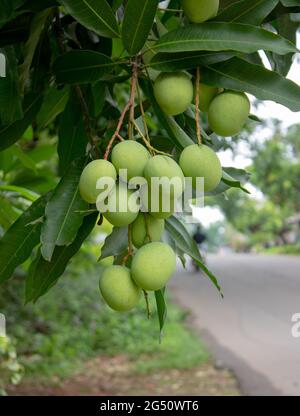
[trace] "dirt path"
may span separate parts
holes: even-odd
[[[145,375],[136,373],[134,369],[134,363],[130,362],[126,356],[121,356],[111,357],[101,356],[87,362],[81,372],[61,382],[53,380],[51,383],[44,384],[39,381],[31,381],[27,380],[17,387],[12,387],[8,389],[8,395],[36,395],[40,396],[51,395],[61,395],[65,396],[74,395],[94,396],[119,395],[133,395],[137,396],[144,395],[156,395],[160,396],[175,395],[187,395],[200,396],[207,395],[211,396],[220,395],[240,395],[235,378],[226,370],[218,370],[210,363],[198,367],[190,370],[176,370],[178,369],[167,370]]]

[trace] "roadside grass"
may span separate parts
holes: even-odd
[[[264,250],[263,253],[268,254],[276,254],[295,255],[300,255],[300,246],[298,245],[284,245],[286,246],[281,246],[271,247],[267,249]]]
[[[80,370],[87,359],[100,355],[112,355],[126,354],[134,364],[135,371],[141,373],[154,372],[161,369],[188,369],[208,361],[209,355],[201,341],[185,324],[187,314],[172,302],[168,302],[168,316],[162,340],[159,344],[159,332],[154,300],[151,298],[152,318],[147,320],[143,298],[138,308],[130,313],[122,314],[112,311],[101,301],[98,286],[100,270],[89,267],[87,262],[76,261],[57,285],[34,305],[22,305],[21,294],[24,290],[23,278],[16,278],[0,290],[0,308],[7,316],[7,329],[10,336],[15,340],[20,363],[25,367],[26,377],[43,379],[62,378]],[[6,297],[4,302],[4,292]]]

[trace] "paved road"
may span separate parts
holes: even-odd
[[[232,369],[239,381],[244,395],[300,395],[300,338],[293,338],[291,332],[292,325],[291,318],[294,313],[300,313],[300,257],[233,254],[217,255],[208,256],[208,266],[219,278],[224,294],[223,300],[206,277],[186,271],[179,271],[171,284],[173,291],[181,304],[187,307],[192,311],[196,325],[200,330],[217,361]]]

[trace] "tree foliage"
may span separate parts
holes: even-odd
[[[300,87],[285,78],[297,50],[295,45],[296,19],[300,6],[298,1],[259,1],[254,8],[252,0],[222,1],[219,13],[212,21],[197,25],[188,23],[180,9],[180,1],[172,0],[170,9],[164,9],[166,2],[127,0],[47,0],[42,2],[35,0],[1,1],[0,8],[0,51],[6,58],[7,76],[0,79],[0,222],[3,235],[0,246],[0,282],[8,279],[16,267],[29,258],[33,261],[26,281],[28,300],[36,300],[58,280],[72,256],[76,253],[96,222],[95,207],[86,205],[78,194],[78,180],[83,166],[92,158],[104,157],[114,132],[124,136],[132,129],[132,120],[139,129],[130,133],[139,141],[142,133],[151,135],[151,145],[158,150],[170,153],[178,160],[178,151],[197,141],[194,105],[180,116],[172,117],[162,112],[153,95],[152,82],[159,71],[186,70],[193,78],[199,66],[201,78],[206,84],[249,93],[261,100],[273,100],[286,106],[293,111],[300,111]],[[199,264],[218,287],[216,279],[201,262],[201,256],[184,228],[176,218],[170,218],[166,231],[177,249],[178,254],[187,253]],[[214,194],[225,192],[233,187],[243,189],[242,183],[247,173],[233,169],[226,169],[220,186]],[[105,244],[103,252],[114,256],[117,263],[123,251],[119,237],[123,230],[115,230]],[[203,121],[202,132],[203,142],[217,150],[222,149],[224,141],[212,133]],[[163,292],[156,293],[161,328],[165,317]],[[263,48],[274,70],[265,69],[258,52]],[[133,73],[137,83],[137,94],[131,102],[129,95]],[[132,106],[131,119],[122,109]],[[255,163],[260,166],[258,157]]]

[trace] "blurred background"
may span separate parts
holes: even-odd
[[[35,304],[24,305],[24,276],[28,267],[26,263],[19,269],[16,276],[0,288],[0,312],[5,314],[8,338],[0,340],[0,394],[50,394],[141,395],[145,394],[176,395],[300,394],[300,340],[291,334],[293,314],[299,312],[300,224],[300,115],[273,103],[256,101],[252,97],[252,117],[243,133],[231,140],[224,139],[219,155],[224,166],[244,169],[250,174],[243,184],[250,194],[244,193],[237,189],[215,197],[206,197],[205,208],[193,210],[200,225],[186,225],[198,243],[207,266],[219,277],[224,296],[223,300],[206,277],[186,258],[186,269],[178,262],[178,270],[168,292],[168,318],[161,341],[153,299],[152,304],[152,317],[148,321],[143,301],[137,311],[123,315],[111,311],[102,302],[97,288],[101,270],[111,259],[97,263],[101,245],[111,229],[107,222],[98,227],[55,287]],[[57,183],[55,148],[57,141],[48,125],[36,146],[33,129],[28,129],[22,140],[22,148],[16,145],[0,155],[0,232],[1,234],[36,197],[35,193],[26,191],[28,183],[38,195],[46,192]],[[300,84],[300,66],[296,59],[288,77]]]

